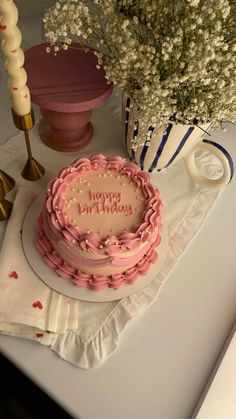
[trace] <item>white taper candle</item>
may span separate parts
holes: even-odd
[[[25,58],[24,53],[20,47],[22,39],[21,33],[17,25],[18,19],[18,10],[13,0],[0,0],[0,30],[3,34],[2,49],[6,59],[5,67],[9,75],[9,80],[8,84],[9,88],[12,107],[16,114],[20,116],[26,115],[30,112],[31,106],[30,93],[26,84],[27,80],[27,75],[25,70],[23,67]]]

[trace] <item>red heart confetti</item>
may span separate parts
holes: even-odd
[[[6,30],[7,26],[6,28],[6,25],[0,24],[0,31],[2,31]]]
[[[13,271],[9,273],[8,276],[8,277],[16,279],[18,279],[18,275],[16,271]]]
[[[32,307],[36,308],[43,309],[43,307],[42,303],[38,300],[36,300],[32,305]]]
[[[36,335],[38,338],[43,337],[43,333],[36,333]]]

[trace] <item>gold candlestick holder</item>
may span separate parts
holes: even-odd
[[[0,187],[2,187],[6,193],[13,189],[15,185],[15,180],[9,175],[2,170],[0,168]]]
[[[10,216],[12,210],[13,204],[13,203],[5,199],[5,196],[6,194],[4,185],[1,179],[0,180],[0,221],[2,221],[7,220]]]
[[[44,176],[45,170],[40,163],[35,160],[32,156],[29,135],[29,130],[33,128],[35,122],[33,110],[29,113],[25,115],[21,116],[17,115],[12,108],[12,113],[14,122],[16,127],[24,132],[24,133],[28,155],[28,158],[22,171],[21,174],[24,179],[32,181],[38,180]]]

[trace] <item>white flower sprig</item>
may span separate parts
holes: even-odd
[[[133,142],[134,150],[145,143],[149,126],[155,128],[166,124],[171,119],[180,122],[201,124],[209,121],[236,120],[236,0],[135,0],[58,0],[53,7],[49,9],[44,18],[45,32],[46,38],[56,52],[61,48],[68,48],[72,42],[93,43],[97,50],[98,68],[103,65],[107,80],[126,93],[130,98],[139,126],[138,133]]]

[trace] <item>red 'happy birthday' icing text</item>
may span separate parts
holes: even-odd
[[[78,203],[78,211],[80,215],[91,214],[123,214],[127,217],[133,213],[132,205],[128,204],[121,204],[121,193],[117,192],[95,192],[89,191],[89,198],[93,202],[92,206],[86,203],[84,204]]]

